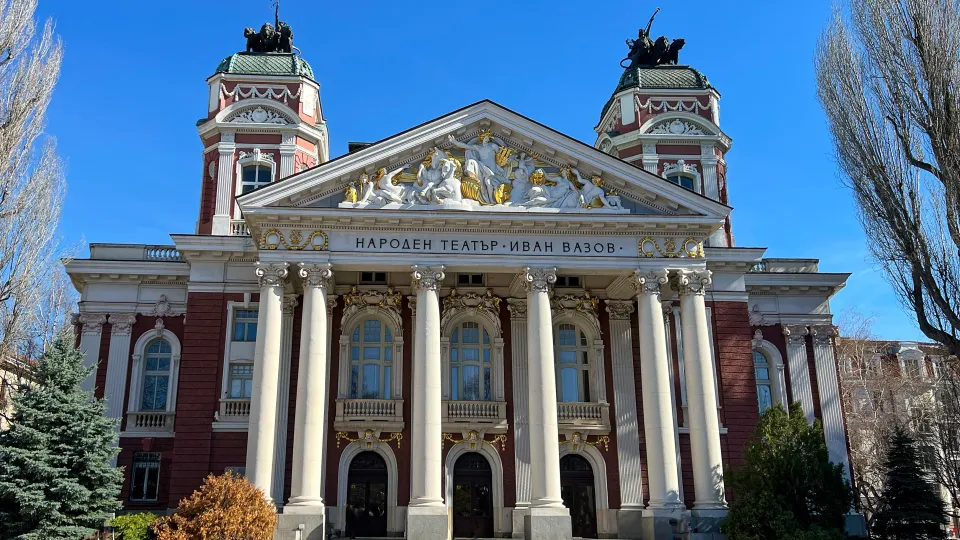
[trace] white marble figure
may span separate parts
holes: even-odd
[[[580,191],[583,207],[587,208],[604,207],[611,207],[612,205],[607,199],[602,187],[603,183],[598,175],[590,179],[585,179],[576,168],[572,168],[572,172],[578,179],[579,183],[583,185]]]
[[[460,142],[452,135],[448,135],[448,140],[455,146],[465,150],[465,158],[463,174],[468,177],[473,177],[480,183],[480,197],[483,202],[489,204],[497,204],[495,197],[495,191],[501,184],[510,183],[503,168],[496,163],[496,156],[501,147],[493,141],[492,135],[488,132],[482,132],[478,137],[478,144],[473,144]]]
[[[405,168],[405,166],[387,173],[386,168],[380,168],[373,176],[371,181],[374,185],[374,192],[382,198],[386,202],[402,203],[405,201],[406,189],[403,185],[393,184],[393,178]]]
[[[514,173],[515,178],[512,183],[511,199],[505,204],[516,206],[524,206],[530,198],[530,191],[533,185],[530,181],[530,176],[535,169],[535,164],[533,159],[525,153],[521,153],[518,160]]]
[[[440,182],[433,190],[433,196],[437,203],[442,203],[447,201],[462,202],[461,182],[457,175],[457,164],[452,158],[447,158],[445,153],[437,148],[433,161],[440,161]]]
[[[546,206],[552,208],[582,208],[583,206],[581,195],[574,184],[574,179],[569,169],[565,168],[560,171],[561,179],[557,181],[557,185],[550,188],[550,194],[551,200]]]

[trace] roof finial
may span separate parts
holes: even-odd
[[[654,19],[660,10],[659,6],[649,20],[646,29],[640,29],[636,40],[627,39],[626,43],[630,50],[627,57],[621,60],[620,67],[629,68],[641,65],[654,66],[664,64],[677,64],[679,50],[686,44],[684,39],[677,39],[672,42],[665,36],[661,36],[654,42],[650,37],[650,32]],[[629,60],[629,65],[623,65]]]
[[[249,27],[244,30],[244,35],[247,39],[246,52],[267,53],[293,53],[293,33],[291,27],[285,22],[279,21],[279,12],[280,0],[271,0],[271,4],[275,11],[275,24],[264,23],[259,32]]]

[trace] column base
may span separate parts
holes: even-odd
[[[321,498],[291,498],[282,510],[282,514],[308,515],[313,514],[325,515],[325,507]]]
[[[524,538],[524,529],[525,519],[529,514],[529,506],[521,506],[515,507],[512,512],[512,519],[511,538]]]
[[[446,540],[450,538],[449,515],[447,506],[412,506],[407,509],[406,532],[405,537],[412,540]]]
[[[617,529],[617,537],[622,539],[633,540],[642,539],[643,511],[643,507],[629,508],[621,508],[616,511]]]
[[[274,535],[274,540],[326,540],[325,517],[321,506],[321,513],[300,513],[292,514],[288,512],[286,507],[283,514],[278,515],[278,523]]]
[[[565,507],[530,507],[528,515],[524,515],[524,537],[528,540],[572,540],[572,525],[569,510]]]
[[[708,509],[698,509],[694,508],[691,512],[690,529],[691,535],[691,539],[716,540],[724,539],[727,537],[721,534],[721,526],[727,517],[728,511],[726,508]]]
[[[680,534],[689,530],[690,513],[681,506],[674,508],[647,508],[642,511],[642,540],[672,540]]]

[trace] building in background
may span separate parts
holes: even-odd
[[[830,302],[849,275],[818,272],[817,260],[765,259],[765,248],[735,247],[725,157],[732,140],[720,128],[719,93],[697,69],[678,64],[642,32],[609,99],[598,96],[598,136],[593,147],[490,101],[477,102],[331,160],[317,81],[321,78],[300,55],[283,52],[283,33],[266,27],[248,37],[248,50],[224,58],[210,78],[206,115],[198,122],[203,164],[196,232],[173,232],[171,245],[91,244],[89,259],[73,259],[66,266],[81,296],[77,323],[87,361],[99,366],[91,386],[108,399],[108,414],[122,419],[119,464],[125,466],[124,507],[164,512],[197,488],[206,474],[239,469],[282,508],[278,538],[293,538],[297,528],[349,529],[358,536],[427,538],[504,536],[673,539],[675,534],[710,537],[727,511],[721,471],[737,463],[762,409],[798,400],[809,419],[822,419],[832,460],[849,467],[837,378]],[[343,87],[360,81],[329,81]]]

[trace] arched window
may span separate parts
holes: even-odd
[[[377,319],[368,319],[363,321],[354,329],[351,339],[351,364],[350,397],[366,399],[392,399],[393,339],[391,329]]]
[[[682,175],[676,174],[667,176],[668,180],[684,188],[692,191],[695,190],[695,179],[686,175]]]
[[[771,365],[767,357],[762,351],[754,350],[753,355],[759,410],[761,414],[774,405],[774,392],[772,384],[771,369]]]
[[[241,170],[241,194],[247,193],[268,184],[272,181],[272,168],[269,164],[261,162],[255,162],[248,165],[243,166]]]
[[[585,333],[575,325],[564,323],[558,325],[555,334],[555,349],[556,359],[555,363],[557,383],[557,396],[559,402],[587,402],[591,400],[590,394],[588,341]]]
[[[486,329],[476,322],[466,321],[455,327],[450,336],[450,399],[455,400],[472,401],[491,400],[491,338]]]
[[[172,351],[169,343],[162,339],[158,339],[149,344],[146,350],[143,374],[140,410],[145,411],[166,410],[170,377]]]

